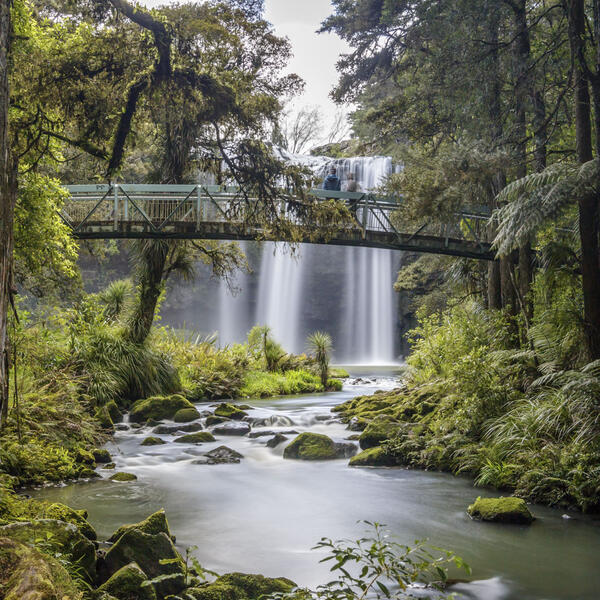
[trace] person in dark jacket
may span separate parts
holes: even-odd
[[[341,191],[341,182],[337,175],[337,170],[333,165],[329,170],[328,174],[325,178],[323,182],[323,189],[331,191]]]

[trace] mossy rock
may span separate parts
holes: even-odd
[[[343,387],[343,383],[340,379],[334,378],[329,378],[327,381],[326,389],[329,391],[341,391]]]
[[[206,418],[206,426],[208,427],[226,422],[232,420],[230,419],[225,417],[221,417],[213,415],[211,415]]]
[[[283,457],[289,459],[312,460],[325,460],[338,458],[338,450],[334,441],[326,435],[306,432],[297,436],[284,450]]]
[[[388,417],[382,416],[384,417],[378,417],[369,423],[362,433],[359,438],[359,443],[361,448],[364,449],[372,448],[378,446],[383,442],[393,437],[401,430],[402,426],[401,424],[391,421]]]
[[[113,462],[105,464],[102,468],[104,470],[113,470],[116,468],[116,464]]]
[[[135,423],[142,423],[150,419],[172,419],[179,410],[193,408],[195,407],[185,398],[181,395],[175,394],[170,396],[162,396],[152,397],[135,402],[130,413],[130,420]]]
[[[357,467],[364,466],[395,466],[399,464],[397,460],[393,455],[388,454],[382,447],[379,446],[370,448],[363,451],[351,458],[349,462],[349,466]]]
[[[100,423],[101,428],[107,431],[114,431],[114,423],[110,415],[110,413],[106,405],[97,409],[94,415],[95,419]]]
[[[157,596],[152,585],[142,586],[144,582],[148,581],[147,577],[140,567],[135,563],[130,563],[120,569],[109,578],[103,585],[98,588],[98,592],[103,592],[111,595],[118,600],[156,600]]]
[[[0,538],[0,595],[5,600],[77,600],[81,599],[81,593],[63,566],[54,559],[15,539]]]
[[[223,575],[207,586],[189,588],[186,592],[196,600],[258,600],[262,597],[278,593],[285,594],[291,592],[297,585],[292,581],[286,578],[271,578],[260,575],[239,573],[235,572]]]
[[[177,443],[188,443],[192,444],[213,442],[216,441],[215,437],[209,432],[205,431],[199,431],[201,432],[192,433],[176,438],[173,441]]]
[[[54,503],[47,506],[43,511],[43,516],[48,519],[54,519],[75,525],[84,536],[91,540],[97,540],[97,535],[95,530],[87,520],[87,512],[75,510],[66,505],[59,503]]]
[[[134,529],[136,529],[146,534],[155,535],[159,533],[164,533],[172,538],[164,509],[161,509],[140,522],[134,524],[124,525],[115,531],[108,540],[110,542],[115,542],[125,533]]]
[[[173,421],[177,423],[188,423],[195,420],[200,418],[200,414],[196,408],[185,408],[177,411],[173,417]]]
[[[123,416],[122,413],[114,400],[111,400],[105,405],[113,422],[113,423],[117,423],[121,421]]]
[[[78,473],[78,477],[81,479],[90,479],[97,478],[101,477],[99,473],[97,473],[94,469],[87,467],[83,467]]]
[[[27,544],[35,545],[38,540],[43,539],[51,549],[67,557],[69,561],[78,565],[82,574],[88,582],[94,581],[96,576],[96,549],[94,543],[84,536],[76,525],[55,519],[39,519],[35,520],[13,523],[0,527],[0,538],[9,538]]]
[[[137,476],[131,473],[123,472],[118,472],[114,474],[108,478],[112,481],[123,482],[127,482],[137,480]]]
[[[345,379],[350,377],[350,375],[347,370],[341,367],[331,367],[329,370],[329,377],[334,378]]]
[[[152,436],[149,436],[144,439],[141,443],[142,446],[148,446],[163,445],[167,443],[168,442],[166,442],[160,438]]]
[[[529,525],[534,521],[534,517],[529,510],[526,503],[523,499],[515,497],[485,498],[478,497],[476,501],[468,507],[467,512],[473,519],[490,522],[514,524],[524,524]]]
[[[218,417],[222,417],[234,420],[241,420],[248,415],[246,412],[229,403],[222,403],[214,410],[214,415]]]
[[[75,460],[79,463],[89,466],[95,467],[96,463],[93,453],[89,451],[82,448],[78,448],[75,452]]]
[[[198,422],[191,423],[178,425],[160,425],[153,429],[153,433],[165,435],[166,434],[170,435],[179,432],[183,432],[190,433],[200,431],[203,429],[202,424]]]
[[[99,464],[104,464],[109,463],[113,460],[108,450],[104,449],[93,449],[92,452],[95,462]]]
[[[162,597],[178,593],[185,587],[183,562],[168,535],[163,532],[154,535],[145,533],[135,528],[124,532],[107,552],[100,567],[100,581],[106,581],[123,567],[133,562],[137,564],[150,580],[165,575],[173,575],[174,577],[165,579],[154,584],[158,596]]]

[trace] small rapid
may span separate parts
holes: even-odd
[[[347,382],[342,392],[249,401],[252,432],[245,436],[217,436],[217,442],[198,445],[174,443],[175,435],[158,435],[168,444],[146,447],[140,444],[152,429],[144,427],[119,431],[108,445],[118,469],[135,473],[139,479],[128,484],[107,481],[112,471],[100,471],[106,478],[100,481],[45,488],[32,492],[36,497],[63,502],[86,510],[101,539],[107,538],[121,523],[136,522],[164,506],[179,547],[198,546],[196,555],[204,566],[219,572],[239,571],[289,577],[302,585],[315,586],[331,578],[327,566],[319,563],[320,553],[310,550],[321,537],[356,539],[365,533],[364,519],[384,523],[399,542],[409,544],[427,538],[432,545],[453,550],[473,567],[472,582],[455,586],[461,597],[476,600],[596,600],[600,583],[597,557],[600,552],[600,528],[597,522],[576,513],[570,513],[538,506],[531,507],[537,520],[530,528],[477,523],[469,519],[465,508],[479,495],[496,495],[484,489],[474,489],[471,480],[440,473],[382,468],[349,468],[347,459],[313,462],[283,459],[284,443],[270,449],[266,442],[277,432],[291,439],[304,430],[324,434],[345,444],[353,433],[330,411],[335,405],[355,396],[398,385],[392,374],[366,372]],[[222,444],[244,455],[239,464],[205,465],[192,464],[200,455]],[[200,412],[211,405],[199,404]]]

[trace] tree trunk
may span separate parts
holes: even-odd
[[[488,308],[498,310],[502,308],[501,280],[500,275],[500,265],[499,261],[488,262],[488,279],[487,294]]]
[[[599,209],[599,197],[590,194],[579,199],[579,226],[581,245],[582,284],[584,301],[584,330],[588,352],[592,360],[600,359],[600,266],[599,243],[600,220]],[[588,78],[584,63],[585,43],[585,0],[569,0],[569,35],[574,71],[576,139],[577,158],[581,164],[593,159],[590,97]]]
[[[11,29],[10,1],[0,0],[0,407],[0,413],[3,425],[7,414],[8,406],[8,329],[7,325],[9,304],[12,291],[13,229],[14,210],[16,201],[16,161],[12,158],[9,125],[9,104],[10,100],[9,81],[9,57]]]

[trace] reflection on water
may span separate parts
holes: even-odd
[[[600,571],[597,558],[600,552],[600,527],[585,517],[562,518],[562,512],[542,507],[532,507],[538,520],[530,527],[492,525],[472,522],[464,511],[477,495],[491,495],[483,490],[474,490],[469,480],[443,474],[399,469],[350,469],[346,459],[314,463],[282,459],[283,445],[273,450],[265,446],[269,436],[254,438],[222,437],[215,443],[198,446],[175,444],[151,447],[139,446],[148,429],[118,432],[109,448],[119,469],[136,473],[140,481],[122,484],[105,481],[40,490],[36,495],[87,509],[101,539],[109,536],[120,524],[137,521],[164,506],[179,547],[198,545],[197,556],[206,567],[222,572],[234,570],[286,576],[303,585],[313,586],[328,579],[328,566],[318,564],[320,556],[310,548],[323,536],[338,538],[358,537],[364,533],[364,519],[386,523],[401,543],[427,538],[434,545],[454,550],[471,565],[475,582],[456,587],[463,597],[481,600],[538,600],[597,599],[600,594]],[[259,429],[322,432],[339,441],[351,435],[329,411],[332,406],[348,398],[396,385],[392,378],[381,379],[379,373],[376,384],[347,385],[342,393],[251,401],[251,417],[266,419]],[[245,455],[241,464],[208,466],[191,464],[194,457],[223,443]]]

